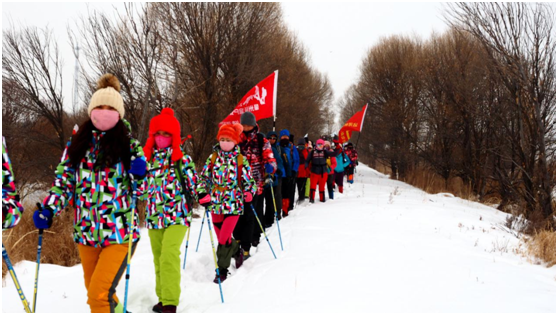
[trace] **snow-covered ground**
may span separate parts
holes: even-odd
[[[225,304],[221,303],[218,285],[213,283],[214,265],[208,231],[205,223],[199,250],[195,251],[202,219],[195,219],[190,237],[187,266],[182,276],[182,294],[178,312],[236,312],[269,313],[298,312],[310,313],[323,312],[505,312],[556,312],[556,269],[530,263],[529,259],[515,253],[520,241],[498,227],[505,221],[506,214],[489,207],[443,194],[431,195],[399,181],[395,181],[361,164],[352,187],[346,187],[345,195],[336,194],[336,200],[310,205],[306,202],[280,221],[284,247],[282,252],[276,224],[267,231],[277,257],[275,261],[266,240],[252,250],[252,256],[238,271],[231,267],[231,275],[223,284]],[[42,264],[37,307],[37,312],[89,312],[80,265],[71,268]],[[146,231],[142,231],[143,238],[132,261],[132,274],[130,282],[129,310],[136,313],[148,312],[157,301],[152,256]],[[2,312],[24,312],[12,280],[7,276],[2,289]],[[15,269],[28,300],[32,299],[35,269],[35,262],[21,262]],[[124,296],[125,279],[118,288],[119,298]]]

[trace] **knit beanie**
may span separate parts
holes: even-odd
[[[326,142],[322,139],[318,139],[316,142],[316,146],[317,145],[323,144],[322,145]]]
[[[246,112],[241,115],[240,122],[241,125],[256,126],[256,119],[253,113],[251,112]]]
[[[240,124],[236,123],[234,124],[225,124],[220,127],[218,133],[217,138],[218,142],[221,137],[226,137],[231,139],[237,145],[240,141],[240,135],[243,131],[243,126]]]
[[[99,106],[106,105],[111,107],[115,109],[119,114],[121,119],[124,118],[125,111],[122,97],[120,93],[120,84],[117,78],[113,74],[107,73],[100,77],[97,83],[97,90],[92,96],[88,108],[88,115],[91,116],[91,111]]]
[[[280,137],[282,138],[284,136],[290,137],[290,134],[289,130],[285,129],[284,129],[280,131]]]
[[[153,149],[155,145],[155,134],[159,131],[164,131],[172,135],[172,146],[173,152],[171,158],[171,160],[176,162],[184,156],[180,147],[181,143],[181,130],[179,121],[174,117],[174,111],[170,108],[163,108],[160,114],[151,119],[149,127],[149,135],[146,143],[143,148],[145,156],[148,161],[151,161]]]
[[[331,147],[331,143],[329,141],[325,141],[324,144],[325,147]]]

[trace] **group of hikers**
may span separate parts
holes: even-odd
[[[171,108],[165,108],[150,121],[148,138],[144,146],[131,136],[131,126],[124,118],[125,112],[118,79],[109,73],[99,79],[96,92],[92,96],[88,108],[89,119],[81,125],[68,142],[55,173],[55,180],[41,206],[32,216],[37,229],[50,229],[54,217],[69,205],[74,207],[74,240],[78,245],[91,312],[123,312],[122,304],[116,295],[116,288],[127,266],[128,255],[133,255],[140,236],[139,215],[134,209],[136,199],[146,200],[145,221],[153,254],[156,277],[155,291],[159,301],[152,310],[158,313],[176,313],[180,295],[180,262],[181,246],[192,220],[193,204],[195,200],[210,213],[218,243],[216,252],[218,269],[214,280],[217,284],[227,279],[228,271],[233,258],[237,269],[249,258],[251,248],[259,245],[262,232],[284,217],[307,198],[314,204],[317,189],[319,201],[326,202],[325,189],[327,185],[329,199],[334,199],[335,187],[342,195],[345,174],[349,183],[353,183],[354,170],[358,162],[357,152],[350,142],[344,148],[337,137],[323,136],[314,143],[307,138],[300,138],[295,146],[293,137],[287,129],[262,134],[253,114],[249,112],[242,114],[239,124],[221,125],[217,135],[218,144],[214,146],[201,171],[197,172],[192,158],[183,152],[180,125]],[[11,164],[3,142],[3,183],[2,188],[3,230],[14,227],[19,221],[23,209],[15,188]]]

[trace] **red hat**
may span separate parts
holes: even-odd
[[[218,142],[221,137],[226,137],[232,139],[235,144],[238,144],[240,141],[240,136],[243,131],[243,126],[237,123],[231,125],[229,124],[222,125],[219,129],[217,137]]]
[[[173,152],[171,157],[172,161],[177,161],[184,156],[180,147],[181,141],[181,131],[180,124],[174,115],[174,111],[170,108],[163,108],[160,115],[153,117],[150,122],[149,129],[149,136],[145,145],[143,148],[146,159],[150,161],[152,157],[153,148],[155,144],[154,136],[159,131],[164,131],[172,135],[172,146]]]

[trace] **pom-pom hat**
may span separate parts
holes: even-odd
[[[111,107],[116,110],[119,114],[121,119],[124,118],[125,111],[122,97],[120,93],[120,84],[117,78],[113,74],[107,73],[100,77],[97,83],[97,90],[92,96],[88,108],[88,115],[90,116],[92,110],[99,106],[106,105]]]
[[[164,131],[172,135],[172,146],[173,152],[171,157],[172,161],[177,161],[183,157],[183,154],[180,147],[181,141],[181,130],[179,121],[174,117],[174,111],[170,108],[163,108],[160,114],[151,119],[149,127],[149,136],[144,147],[144,153],[147,160],[151,161],[153,149],[155,145],[155,136],[158,131]]]
[[[240,124],[236,123],[231,125],[229,124],[222,125],[219,129],[217,137],[218,142],[222,137],[225,137],[231,139],[237,145],[240,141],[240,136],[243,131],[243,126]]]

